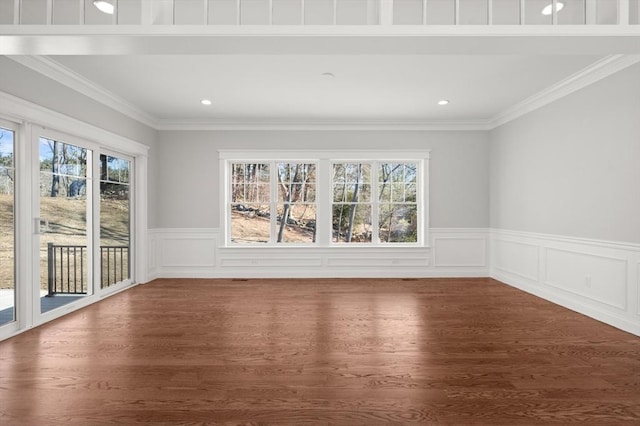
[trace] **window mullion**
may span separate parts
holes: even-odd
[[[377,245],[380,243],[379,234],[379,207],[378,184],[378,176],[379,162],[374,161],[371,166],[372,167],[371,174],[371,211],[372,219],[371,217],[372,229],[372,238],[371,242],[373,245]]]
[[[331,162],[327,159],[320,159],[318,162],[318,168],[316,176],[317,185],[316,190],[317,215],[316,222],[316,241],[319,246],[328,246],[331,241],[332,208],[333,194],[331,183],[332,179]]]
[[[418,243],[422,245],[427,245],[429,240],[428,236],[429,222],[429,213],[428,198],[424,196],[429,187],[429,160],[427,156],[427,159],[424,159],[418,162],[418,173],[416,199],[418,223]]]
[[[277,240],[277,214],[278,192],[278,162],[270,162],[270,204],[270,240],[269,244],[275,245]]]

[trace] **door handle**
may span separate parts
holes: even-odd
[[[46,233],[49,229],[49,223],[48,219],[36,218],[34,218],[34,234],[39,235]],[[41,226],[41,225],[44,221],[44,232],[43,230]]]

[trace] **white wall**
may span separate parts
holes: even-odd
[[[488,132],[351,131],[166,131],[159,134],[157,173],[158,203],[158,227],[149,232],[149,272],[151,276],[166,277],[364,277],[487,276],[489,269],[488,223],[489,224]],[[426,247],[393,248],[373,247],[327,248],[309,247],[304,249],[283,247],[242,249],[225,247],[223,234],[220,229],[218,149],[271,149],[365,150],[370,149],[430,149],[430,232]]]
[[[492,131],[490,143],[491,276],[511,285],[633,333],[640,334],[640,66],[636,64],[583,89]]]
[[[367,131],[160,131],[158,147],[156,186],[159,194],[156,200],[157,226],[161,228],[216,228],[220,226],[218,202],[220,194],[217,149],[336,149],[431,149],[430,172],[430,226],[437,228],[486,228],[489,224],[488,136],[486,132]]]
[[[640,104],[640,65],[635,65],[492,131],[490,137],[491,228],[503,229],[607,240],[640,243]]]

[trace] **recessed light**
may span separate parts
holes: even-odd
[[[208,99],[202,99],[201,102],[202,105],[208,106],[212,105],[212,101]]]
[[[439,102],[438,100],[438,105],[442,106],[447,105],[449,104],[449,100],[440,100]]]
[[[112,1],[104,0],[94,0],[93,2],[94,6],[104,13],[113,15],[115,11],[115,7]]]
[[[326,73],[322,73],[321,76],[322,77],[325,79],[329,80],[335,78],[335,75],[333,73],[329,72],[324,72]]]
[[[552,15],[553,11],[553,3],[551,3],[544,7],[541,13],[546,16]],[[564,3],[560,1],[556,1],[556,12],[558,12],[563,9],[564,5]]]

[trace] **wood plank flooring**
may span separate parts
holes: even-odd
[[[537,424],[640,424],[640,338],[613,328],[494,281],[483,279],[246,280],[159,280],[132,289],[33,330],[0,343],[0,425],[205,424],[279,425],[476,424],[498,425]]]

